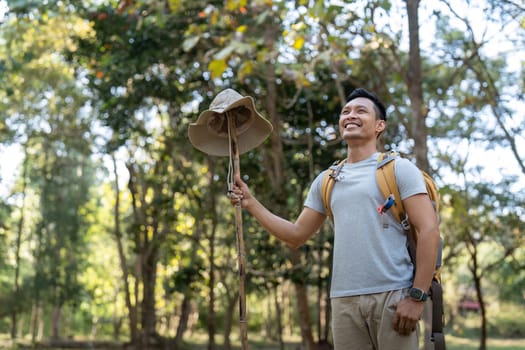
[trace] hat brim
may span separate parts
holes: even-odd
[[[256,111],[253,100],[249,95],[236,101],[223,110],[207,110],[202,112],[195,123],[190,124],[188,132],[188,136],[194,147],[208,154],[216,156],[226,156],[230,155],[230,145],[228,133],[223,132],[219,132],[210,128],[209,123],[212,118],[226,118],[229,112],[235,113],[235,110],[241,107],[248,109],[250,113],[249,118],[245,125],[236,130],[239,155],[245,153],[260,145],[268,136],[272,132],[273,128],[270,122],[263,117],[260,113]]]

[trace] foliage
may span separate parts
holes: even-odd
[[[520,306],[512,303],[498,302],[494,302],[489,307],[490,320],[489,332],[492,339],[524,339],[523,328],[525,320],[522,315],[515,312]],[[479,314],[471,312],[459,315],[455,318],[454,325],[451,329],[451,333],[462,338],[474,338],[479,336]]]
[[[525,316],[520,313],[516,313],[516,306],[511,304],[510,305],[505,303],[495,310],[490,322],[490,334],[496,338],[507,338],[516,339],[525,337],[524,331],[525,321]]]
[[[41,320],[50,320],[51,307],[62,305],[65,324],[61,330],[91,336],[133,339],[134,327],[157,341],[185,336],[185,331],[207,328],[210,345],[219,330],[228,337],[237,296],[236,245],[232,210],[225,196],[228,160],[209,157],[193,149],[187,139],[187,127],[222,88],[231,87],[254,98],[258,109],[274,124],[274,132],[263,146],[242,155],[241,172],[261,201],[283,216],[296,218],[312,179],[335,160],[344,157],[345,146],[337,136],[337,116],[348,92],[360,85],[376,91],[388,105],[389,130],[382,140],[385,146],[413,155],[416,126],[407,97],[410,80],[404,25],[406,17],[399,3],[387,1],[188,1],[10,1],[10,12],[0,30],[0,142],[22,144],[28,166],[0,212],[0,266],[4,272],[0,286],[3,296],[13,288],[17,234],[20,238],[19,323],[29,324],[30,308],[42,306]],[[523,285],[523,191],[519,184],[525,174],[520,147],[524,125],[520,107],[524,72],[510,69],[505,51],[495,56],[490,34],[482,35],[452,2],[421,6],[421,31],[436,23],[431,47],[421,50],[425,117],[429,130],[429,157],[443,196],[442,228],[445,241],[445,288],[453,292],[479,283],[481,296],[522,305],[523,299],[513,291]],[[278,338],[278,332],[297,334],[294,285],[307,287],[311,313],[322,334],[323,304],[330,278],[331,229],[326,228],[301,248],[298,260],[291,259],[291,252],[261,229],[251,216],[243,215],[248,267],[247,285],[251,332],[267,332],[267,338]],[[504,32],[509,25],[517,30],[507,36],[518,48],[524,39],[520,6],[509,2],[486,1],[470,7]],[[521,169],[520,175],[501,168],[498,181],[484,177],[494,165],[471,158],[476,152],[510,154]],[[489,323],[489,331],[508,336],[516,325],[503,317]],[[12,313],[11,300],[2,303],[1,316]],[[455,296],[447,294],[452,316],[456,317]],[[34,324],[18,333],[37,333]]]

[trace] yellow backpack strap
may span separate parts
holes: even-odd
[[[409,254],[415,267],[416,258],[417,238],[416,232],[413,229],[408,220],[401,198],[397,184],[395,173],[395,159],[400,155],[396,152],[392,151],[387,154],[380,154],[378,161],[376,173],[376,179],[381,192],[384,198],[386,198],[390,195],[394,195],[394,204],[390,209],[391,212],[395,220],[399,222],[407,233],[407,246]]]
[[[440,199],[439,191],[435,183],[430,175],[423,171],[421,171],[425,181],[426,187],[427,192],[437,214],[440,210],[440,202],[439,197]]]
[[[331,210],[330,204],[331,194],[336,181],[338,181],[338,176],[340,172],[344,165],[345,159],[340,161],[335,161],[327,170],[322,180],[321,187],[321,193],[322,199],[325,209],[326,214],[330,219],[333,223],[333,214]]]
[[[399,156],[397,152],[392,151],[388,153],[382,153],[379,155],[376,173],[376,180],[384,199],[391,195],[394,195],[394,204],[390,209],[394,217],[398,222],[403,224],[404,228],[408,229],[404,223],[408,224],[406,221],[406,216],[403,204],[400,195],[395,175],[395,159]]]

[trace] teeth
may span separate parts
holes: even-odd
[[[354,123],[347,123],[349,124],[345,124],[344,127],[346,129],[352,126],[356,126],[356,127],[360,126]]]

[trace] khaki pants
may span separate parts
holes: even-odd
[[[398,302],[405,296],[406,290],[388,292],[375,294],[336,298],[331,298],[332,314],[332,327],[334,346],[335,350],[418,350],[419,323],[416,331],[407,336],[400,335],[393,329],[392,324]]]

